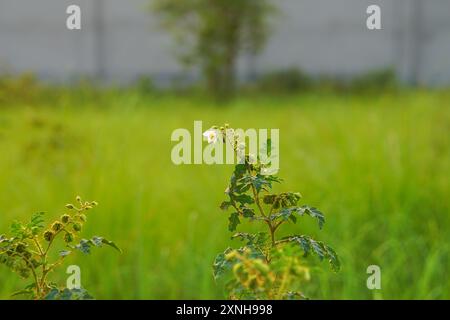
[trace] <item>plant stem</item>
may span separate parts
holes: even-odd
[[[23,259],[28,266],[29,266],[34,278],[36,286],[36,292],[37,296],[39,296],[41,291],[40,288],[37,274],[36,273],[35,269],[32,263],[24,256],[22,254],[16,253],[16,255],[17,255]]]

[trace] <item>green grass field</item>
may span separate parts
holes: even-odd
[[[112,250],[99,250],[88,256],[70,257],[66,264],[79,264],[82,271],[82,283],[96,298],[143,299],[163,298],[176,299],[223,298],[222,288],[213,281],[211,265],[215,255],[230,245],[239,246],[239,242],[231,241],[227,226],[227,215],[218,208],[233,167],[224,165],[173,165],[170,158],[172,131],[177,128],[192,129],[194,120],[203,120],[204,127],[227,122],[238,128],[280,128],[280,175],[285,181],[282,189],[301,191],[304,203],[319,207],[325,213],[327,221],[323,230],[319,231],[314,223],[305,218],[301,224],[283,227],[282,233],[289,234],[289,227],[318,237],[333,246],[342,258],[342,270],[334,275],[326,262],[310,261],[314,267],[311,282],[304,290],[312,299],[361,299],[384,298],[412,299],[450,298],[448,275],[450,268],[450,91],[408,91],[383,95],[360,96],[310,93],[291,97],[265,97],[241,98],[226,106],[217,106],[201,98],[142,95],[135,91],[113,92],[103,94],[63,93],[46,97],[21,96],[5,99],[0,105],[0,233],[6,233],[13,219],[26,219],[34,211],[46,211],[49,217],[56,218],[63,212],[64,206],[78,195],[99,202],[99,207],[90,212],[84,236],[99,234],[115,240],[124,251],[121,255]],[[0,265],[0,298],[8,300],[10,293],[28,284]],[[372,291],[366,288],[366,268],[373,264],[380,265],[382,273],[382,290]],[[66,274],[62,272],[51,277],[64,281]],[[242,224],[239,230],[254,227]]]

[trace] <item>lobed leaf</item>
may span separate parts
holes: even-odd
[[[280,218],[284,220],[288,220],[289,219],[296,223],[296,218],[295,214],[302,216],[306,214],[316,219],[321,230],[325,222],[325,218],[322,212],[317,209],[318,208],[311,207],[304,205],[305,206],[297,207],[283,208],[276,213],[271,215],[270,219],[274,220]]]
[[[233,212],[229,217],[229,223],[228,227],[229,231],[235,231],[238,224],[240,224],[239,215],[237,212]]]
[[[340,267],[340,262],[338,257],[335,251],[329,246],[320,241],[316,241],[310,237],[302,235],[303,236],[292,236],[283,238],[284,243],[285,241],[299,245],[303,252],[305,257],[312,253],[318,256],[320,260],[327,259],[331,266],[334,271],[339,271]]]

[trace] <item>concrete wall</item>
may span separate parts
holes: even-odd
[[[434,85],[450,84],[450,0],[414,0],[276,0],[280,12],[274,23],[274,33],[263,54],[256,58],[242,57],[238,72],[244,77],[249,74],[293,66],[299,67],[313,74],[325,74],[349,76],[375,69],[394,67],[403,80]],[[173,57],[174,44],[169,36],[159,29],[155,20],[146,10],[147,0],[0,0],[0,69],[16,73],[31,71],[46,79],[66,81],[79,76],[101,77],[110,81],[125,82],[147,73],[160,81],[167,81],[183,72]],[[69,4],[79,4],[82,10],[82,31],[70,31],[65,28],[66,9]],[[366,7],[371,4],[380,4],[382,11],[382,30],[372,31],[366,29]]]

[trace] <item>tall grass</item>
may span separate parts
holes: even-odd
[[[232,167],[199,165],[174,166],[170,159],[172,129],[183,127],[191,129],[194,120],[203,120],[205,125],[228,122],[234,127],[280,128],[281,150],[280,176],[285,179],[285,189],[302,191],[305,203],[319,206],[326,213],[327,222],[319,237],[335,248],[342,258],[342,272],[333,274],[326,263],[310,260],[314,267],[311,283],[304,291],[312,298],[362,299],[371,298],[450,298],[450,283],[448,279],[450,247],[450,139],[450,93],[420,91],[371,96],[305,94],[301,96],[245,98],[226,106],[216,106],[203,99],[145,95],[131,91],[94,94],[88,91],[75,94],[62,91],[46,98],[6,99],[0,106],[0,234],[6,231],[11,220],[23,218],[38,210],[46,210],[51,217],[59,216],[64,205],[76,195],[98,201],[100,205],[91,213],[85,234],[92,235],[89,226],[116,241],[125,253],[119,256],[105,250],[94,252],[87,258],[72,258],[69,263],[81,265],[83,285],[98,298],[142,299],[163,298],[223,298],[221,289],[213,282],[211,264],[215,254],[232,243],[226,230],[227,218],[218,208]],[[26,284],[0,265],[0,298],[7,299],[12,291]],[[382,273],[382,291],[369,291],[366,286],[366,267],[373,264],[380,265]],[[312,222],[283,229],[296,228],[314,235],[319,231]],[[53,274],[54,279],[64,279],[66,274]]]

